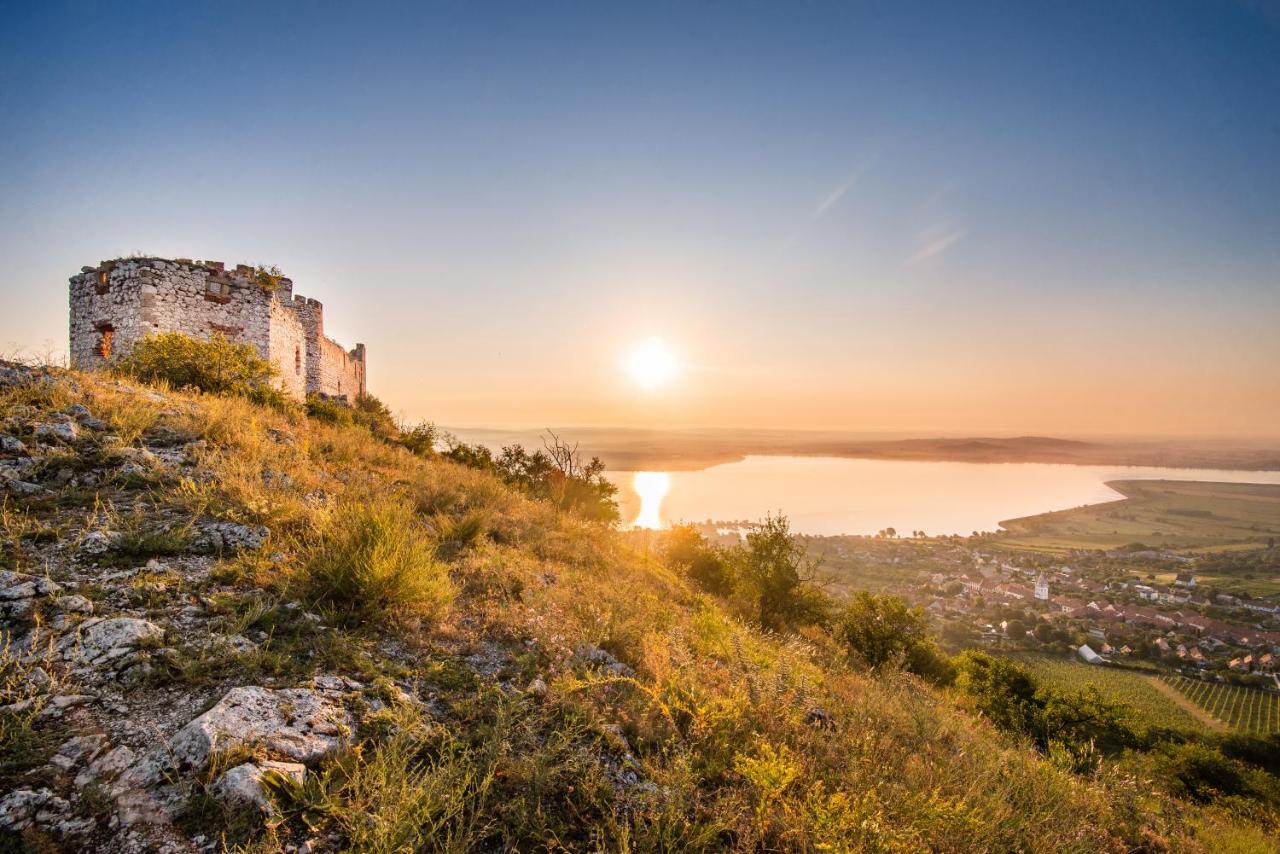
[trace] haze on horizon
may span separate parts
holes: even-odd
[[[960,434],[1280,436],[1280,13],[1263,1],[952,5],[947,4],[350,5],[215,3],[11,4],[0,32],[0,351],[65,354],[68,276],[84,265],[131,252],[280,265],[301,291],[324,301],[329,334],[369,345],[370,390],[409,417],[467,426],[747,427]],[[664,340],[678,366],[653,383],[627,367],[651,338]]]

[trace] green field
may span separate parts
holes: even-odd
[[[1273,537],[1280,541],[1280,485],[1141,480],[1109,482],[1109,486],[1126,496],[1121,500],[1000,522],[1006,532],[999,541],[1013,547],[1053,551],[1077,549],[1113,549],[1139,543],[1155,548],[1188,551],[1209,551],[1267,546]]]
[[[1166,728],[1202,732],[1209,730],[1210,726],[1177,703],[1169,694],[1161,690],[1155,674],[1147,675],[1134,670],[1085,664],[1081,662],[1036,654],[1018,654],[1009,656],[1029,669],[1043,682],[1068,690],[1094,685],[1106,698],[1129,705],[1149,724]]]
[[[1162,681],[1173,687],[1197,705],[1219,720],[1234,728],[1244,732],[1267,734],[1280,732],[1280,695],[1251,688],[1202,681],[1172,674],[1167,674],[1160,677]]]

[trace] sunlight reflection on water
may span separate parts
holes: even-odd
[[[661,510],[662,502],[670,487],[670,475],[665,472],[638,471],[634,473],[633,487],[640,500],[640,508],[632,526],[636,528],[656,529],[662,527],[663,521]]]

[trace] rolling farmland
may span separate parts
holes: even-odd
[[[1280,732],[1280,695],[1250,688],[1190,679],[1179,675],[1167,674],[1160,677],[1161,681],[1171,686],[1214,717],[1243,732],[1266,734]]]

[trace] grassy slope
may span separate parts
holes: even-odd
[[[1244,544],[1265,545],[1269,537],[1280,536],[1280,485],[1208,483],[1140,480],[1111,482],[1107,484],[1127,497],[1121,500],[1005,521],[1000,523],[1010,534],[1001,541],[1012,546],[1042,549],[1115,548],[1138,542],[1157,548],[1193,550],[1215,550]]]
[[[101,377],[81,377],[0,397],[0,416],[15,405],[56,408],[83,401],[128,441],[157,424],[204,437],[207,481],[157,484],[133,498],[151,512],[213,516],[271,526],[272,542],[261,554],[227,561],[208,596],[240,626],[268,629],[272,641],[248,657],[192,662],[167,677],[199,693],[211,668],[251,685],[270,675],[280,684],[318,672],[343,673],[385,690],[391,705],[365,718],[366,741],[314,776],[307,790],[282,797],[282,823],[250,834],[255,850],[273,850],[309,835],[307,824],[338,834],[353,849],[779,850],[1009,850],[1042,851],[1222,850],[1221,839],[1257,840],[1257,832],[1156,795],[1152,786],[1118,769],[1088,779],[1060,770],[911,676],[872,677],[852,671],[822,642],[775,638],[752,630],[609,530],[583,524],[526,500],[487,476],[381,444],[357,428],[326,426],[228,399],[156,396]],[[305,588],[304,567],[349,503],[397,495],[413,504],[459,591],[447,613],[435,624],[372,624],[356,629],[315,631],[285,606]],[[596,644],[635,671],[634,679],[587,665],[574,650]],[[834,728],[809,726],[805,714],[817,706],[829,712]],[[397,702],[392,680],[427,705]],[[535,677],[546,681],[548,693],[524,690]],[[52,506],[31,506],[32,515],[60,512]],[[66,497],[89,506],[94,496]]]

